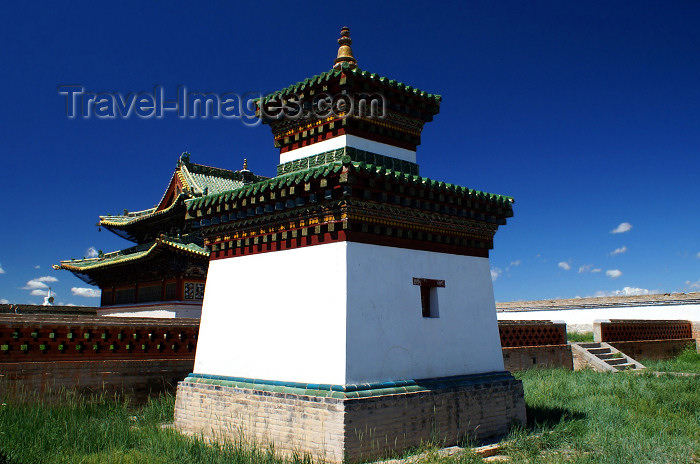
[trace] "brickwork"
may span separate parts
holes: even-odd
[[[21,392],[30,392],[44,394],[62,389],[72,389],[80,392],[111,393],[123,393],[136,400],[143,400],[150,393],[174,390],[178,381],[186,377],[193,368],[195,360],[191,357],[184,359],[125,360],[98,361],[94,360],[43,362],[0,363],[0,395]]]
[[[609,342],[610,345],[636,360],[641,361],[648,359],[653,360],[670,359],[678,356],[681,352],[689,347],[696,348],[696,340],[691,338],[684,339],[668,340],[630,341]]]
[[[566,323],[556,323],[549,321],[499,321],[498,324],[502,347],[540,346],[543,345],[566,345],[567,341],[566,328]]]
[[[572,350],[573,366],[574,370],[591,369],[596,370],[597,366],[591,363],[589,358],[587,358],[584,354],[577,350],[576,351]]]
[[[193,358],[196,347],[199,324],[199,320],[169,319],[118,318],[105,318],[85,316],[30,315],[0,315],[0,363],[15,362],[42,362],[49,361],[127,359],[150,359]]]
[[[32,392],[41,394],[65,388],[82,391],[126,393],[135,398],[151,393],[175,388],[177,382],[192,372],[200,320],[172,319],[113,318],[84,315],[34,315],[0,314],[0,392]]]
[[[696,322],[692,322],[692,338],[696,341],[696,345],[699,352],[700,352],[700,322],[698,321],[694,321]]]
[[[333,462],[342,462],[344,455],[349,461],[374,458],[415,446],[432,439],[440,441],[446,445],[455,444],[465,438],[481,439],[503,435],[513,422],[526,422],[522,383],[506,373],[475,378],[471,384],[450,388],[431,389],[407,393],[372,395],[366,397],[345,399],[241,388],[184,381],[178,385],[175,413],[175,426],[183,432],[236,440],[252,440],[259,444],[274,443],[276,450],[284,454],[304,453]]]
[[[669,321],[653,320],[612,320],[608,321],[594,321],[594,336],[596,341],[609,342],[651,340],[676,340],[692,338],[692,323],[689,321],[677,321],[673,320]]]
[[[502,349],[505,369],[509,371],[519,371],[537,367],[542,368],[551,368],[562,367],[568,369],[573,369],[573,361],[572,352],[570,346],[566,344],[560,345],[552,345],[521,347],[505,347]]]

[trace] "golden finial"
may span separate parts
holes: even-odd
[[[243,170],[248,170],[248,166],[247,159],[244,159],[243,164]]]
[[[343,65],[343,63],[347,63],[347,66],[351,69],[357,68],[357,60],[354,58],[352,50],[350,46],[352,43],[350,36],[349,28],[344,26],[341,30],[341,36],[338,40],[339,45],[338,54],[333,67],[336,69],[340,69]]]

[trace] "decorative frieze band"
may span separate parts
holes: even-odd
[[[345,155],[349,156],[352,161],[361,162],[396,171],[413,175],[419,175],[419,168],[418,164],[407,161],[362,150],[352,147],[344,147],[280,164],[277,167],[277,176],[289,173],[308,169],[314,167],[342,160]]]
[[[205,384],[270,392],[342,399],[361,398],[424,391],[430,391],[473,386],[487,383],[491,384],[503,382],[507,383],[515,380],[509,372],[500,372],[413,380],[414,379],[372,383],[343,385],[290,382],[275,380],[269,380],[190,373],[183,382],[190,383]]]

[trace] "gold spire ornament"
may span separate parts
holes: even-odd
[[[350,37],[350,32],[348,27],[343,27],[341,30],[341,36],[338,40],[339,45],[338,54],[333,67],[335,69],[340,69],[343,67],[343,63],[347,63],[347,67],[353,69],[357,67],[357,61],[354,57],[351,47],[352,41]]]

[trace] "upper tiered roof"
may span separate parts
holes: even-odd
[[[424,123],[430,121],[439,111],[441,96],[423,91],[409,85],[360,69],[350,47],[349,29],[342,28],[338,56],[332,69],[265,96],[258,101],[258,110],[264,123],[270,125],[275,141],[275,146],[280,148],[282,153],[343,135],[351,135],[412,151],[416,150]],[[347,104],[336,107],[332,106],[330,113],[318,107],[320,97],[328,97],[326,101],[338,102],[343,99]],[[298,117],[293,108],[302,108],[302,116]],[[372,102],[377,104],[378,111],[372,111]]]

